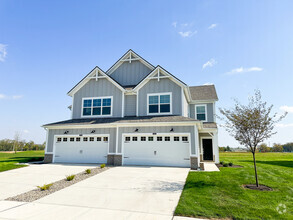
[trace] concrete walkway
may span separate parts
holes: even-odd
[[[33,164],[26,167],[20,168],[2,172],[0,172],[0,201],[12,196],[15,196],[20,194],[32,190],[37,188],[35,187],[41,185],[46,184],[57,181],[63,179],[66,175],[75,174],[83,171],[88,168],[93,167],[93,165],[73,165],[67,164],[69,165],[53,164]]]
[[[173,219],[173,213],[176,207],[182,191],[189,169],[185,168],[155,167],[115,167],[57,192],[31,203],[23,203],[4,201],[0,202],[0,219],[96,219],[138,219],[142,220],[147,219]]]

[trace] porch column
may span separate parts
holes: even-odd
[[[214,132],[213,133],[213,145],[214,159],[215,163],[219,163],[219,154],[218,139],[218,131]]]

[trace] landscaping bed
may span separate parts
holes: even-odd
[[[109,169],[110,169],[110,167],[106,167],[102,168],[98,167],[96,168],[90,169],[90,174],[85,171],[84,171],[75,175],[68,176],[64,179],[60,180],[50,184],[45,184],[49,188],[46,190],[40,190],[42,189],[36,187],[36,189],[30,191],[16,196],[10,197],[4,200],[12,201],[27,202],[32,202],[41,198],[48,195],[65,188],[79,182]],[[68,182],[67,177],[69,179],[73,179],[69,181]]]

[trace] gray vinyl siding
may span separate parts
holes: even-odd
[[[111,77],[124,86],[131,85],[136,85],[147,75],[151,72],[151,70],[139,61],[132,61],[131,63],[127,62],[123,62],[111,75]]]
[[[214,112],[213,103],[200,103],[197,105],[206,104],[207,106],[207,122],[214,122]],[[195,118],[196,120],[195,115],[195,104],[191,104],[190,107],[190,116],[191,118]]]
[[[113,102],[112,106],[113,108],[112,113],[112,117],[121,117],[122,115],[122,91],[116,87],[113,83],[106,79],[100,79],[97,81],[93,79],[88,82],[79,90],[74,94],[73,112],[72,117],[73,119],[80,118],[81,118],[82,98],[89,97],[113,96]]]
[[[51,153],[53,152],[54,140],[54,136],[57,135],[62,135],[67,136],[63,134],[65,133],[63,132],[68,131],[68,136],[71,135],[76,135],[83,134],[83,135],[87,134],[91,134],[91,130],[95,130],[95,133],[93,134],[106,134],[110,135],[109,140],[110,141],[109,146],[109,152],[111,153],[115,153],[116,149],[116,128],[91,128],[89,129],[49,129],[48,140],[46,152]]]
[[[136,105],[137,101],[136,103],[137,96],[135,95],[125,95],[124,103],[125,110],[124,112],[125,116],[136,116]]]
[[[194,126],[159,126],[151,126],[153,127],[123,127],[119,128],[118,135],[118,153],[122,153],[123,155],[122,148],[122,138],[122,134],[125,133],[139,134],[140,133],[150,133],[148,134],[157,133],[158,136],[159,134],[160,133],[168,133],[172,134],[177,133],[190,133],[191,149],[191,154],[196,154],[196,150],[198,146],[194,143],[196,143],[195,139],[196,139],[195,135],[195,131]],[[172,128],[174,129],[174,132],[170,132],[171,127]],[[138,132],[134,132],[136,128],[138,128]]]
[[[160,81],[155,80],[151,80],[146,83],[138,92],[139,97],[138,98],[139,103],[138,104],[138,116],[146,116],[147,114],[148,103],[147,102],[147,94],[150,93],[156,93],[171,92],[172,94],[172,115],[182,115],[181,87],[169,79],[160,79]]]

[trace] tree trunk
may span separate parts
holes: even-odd
[[[254,151],[253,153],[254,167],[255,172],[256,186],[259,187],[258,179],[256,166],[255,153]]]

